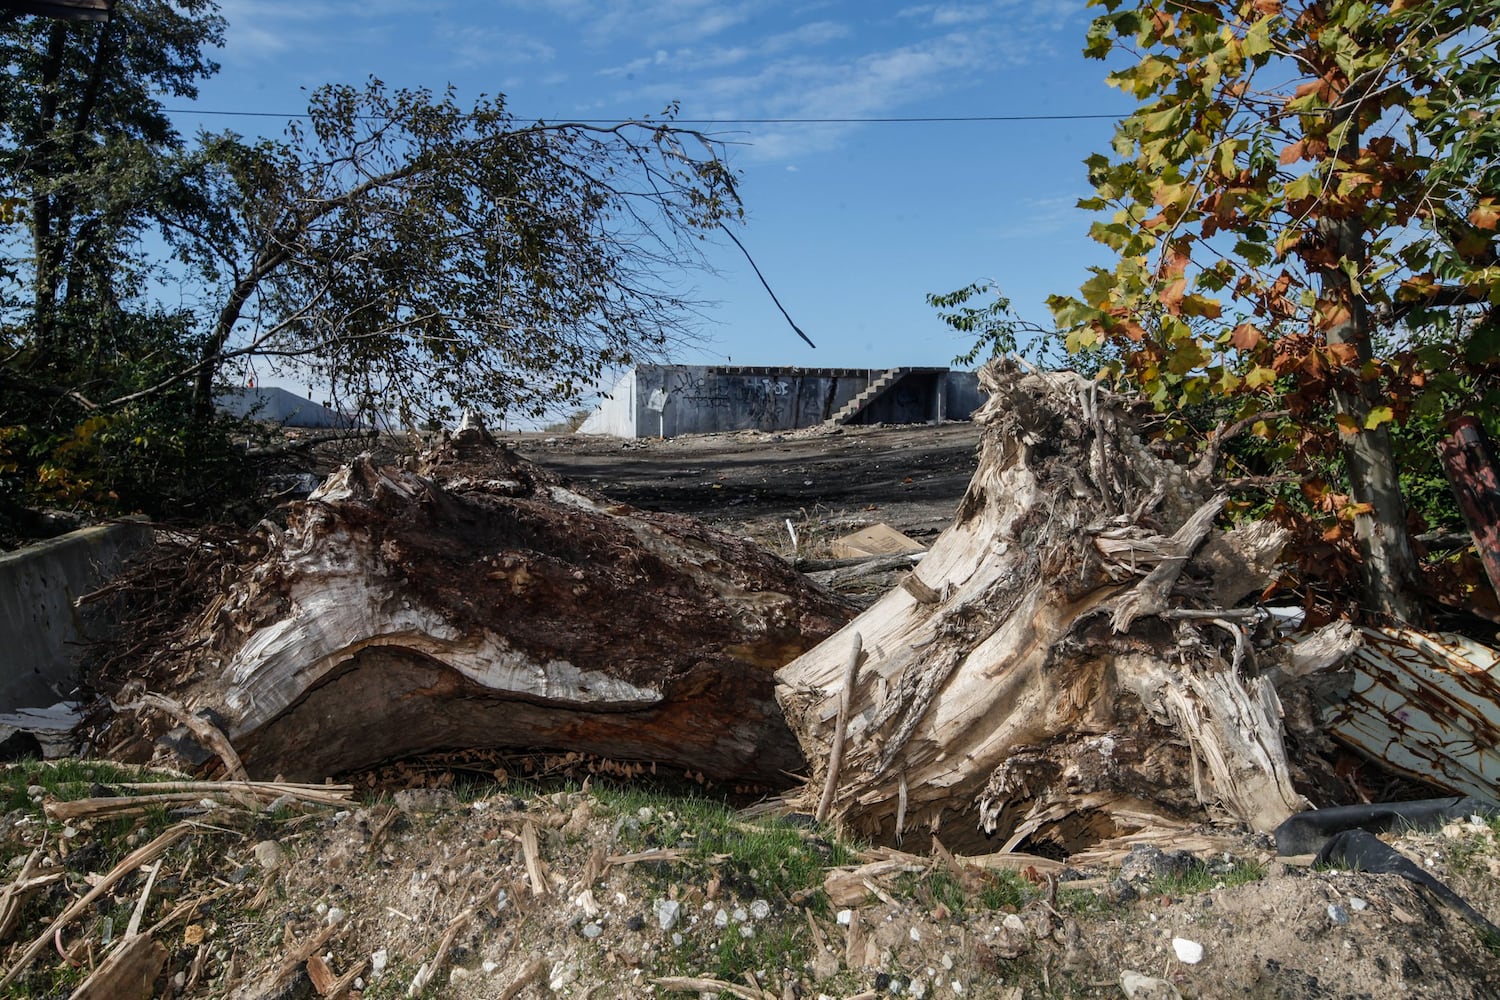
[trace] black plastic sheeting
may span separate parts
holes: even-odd
[[[1497,814],[1493,807],[1470,796],[1395,803],[1338,807],[1303,812],[1287,819],[1274,832],[1278,853],[1285,856],[1315,854],[1315,863],[1373,873],[1394,874],[1415,883],[1452,908],[1487,936],[1500,941],[1500,930],[1448,886],[1379,839],[1376,834],[1393,831],[1438,829],[1446,822],[1476,815],[1490,817]]]

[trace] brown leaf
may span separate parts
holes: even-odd
[[[1282,165],[1292,164],[1303,157],[1306,146],[1305,140],[1300,140],[1283,148],[1280,155],[1279,160]]]
[[[1182,302],[1186,293],[1187,282],[1185,278],[1179,277],[1164,288],[1159,294],[1159,300],[1170,315],[1180,315]]]
[[[1263,336],[1256,326],[1250,323],[1242,323],[1235,327],[1231,334],[1230,341],[1231,346],[1241,351],[1251,351],[1262,342]]]

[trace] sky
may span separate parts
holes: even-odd
[[[1105,253],[1086,237],[1089,219],[1074,203],[1089,193],[1082,160],[1108,146],[1114,120],[1130,103],[1104,84],[1105,67],[1080,55],[1090,11],[1074,0],[924,3],[787,0],[219,0],[229,25],[219,74],[202,84],[197,102],[169,102],[185,135],[200,127],[277,134],[276,118],[231,117],[217,112],[297,113],[306,107],[307,91],[328,82],[361,84],[372,74],[392,86],[456,87],[461,101],[502,92],[519,120],[624,119],[657,114],[676,100],[682,118],[729,143],[747,214],[738,236],[815,350],[795,336],[737,248],[722,238],[707,251],[713,272],[693,275],[690,283],[704,306],[699,343],[679,345],[669,360],[681,363],[870,368],[946,364],[972,346],[942,323],[923,297],[985,279],[996,282],[1025,319],[1046,323],[1046,295],[1074,292]],[[961,118],[1059,116],[1051,120],[793,124],[784,119]]]

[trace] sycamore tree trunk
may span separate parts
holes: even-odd
[[[1009,849],[1043,840],[1070,852],[1113,836],[1223,817],[1267,831],[1304,805],[1287,752],[1277,679],[1286,677],[1292,650],[1270,651],[1269,634],[1238,602],[1264,588],[1286,538],[1263,522],[1225,531],[1215,526],[1225,498],[1211,482],[1212,469],[1182,465],[1158,454],[1137,437],[1129,403],[1073,373],[1026,373],[992,364],[980,376],[991,397],[976,418],[984,424],[980,465],[954,522],[908,579],[835,636],[778,671],[778,695],[813,771],[799,804],[883,840],[942,830],[945,842]],[[1338,659],[1346,649],[1335,640],[1319,666]],[[856,641],[864,653],[849,670]]]
[[[115,756],[142,757],[177,719],[161,713],[162,699],[141,696],[140,684],[217,724],[239,759],[251,776],[314,780],[429,751],[481,748],[576,751],[627,763],[663,764],[722,781],[786,788],[802,767],[801,756],[774,698],[773,671],[847,622],[853,608],[745,540],[723,535],[687,517],[642,512],[574,488],[498,446],[481,429],[466,429],[415,468],[380,467],[363,457],[333,475],[308,501],[290,506],[285,529],[263,526],[263,552],[231,575],[200,617],[156,645],[174,651],[112,696],[120,710],[98,741]]]

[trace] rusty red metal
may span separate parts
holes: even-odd
[[[1475,417],[1465,416],[1452,421],[1449,436],[1439,442],[1439,452],[1448,478],[1464,516],[1493,589],[1500,596],[1500,474],[1493,451],[1482,426]]]

